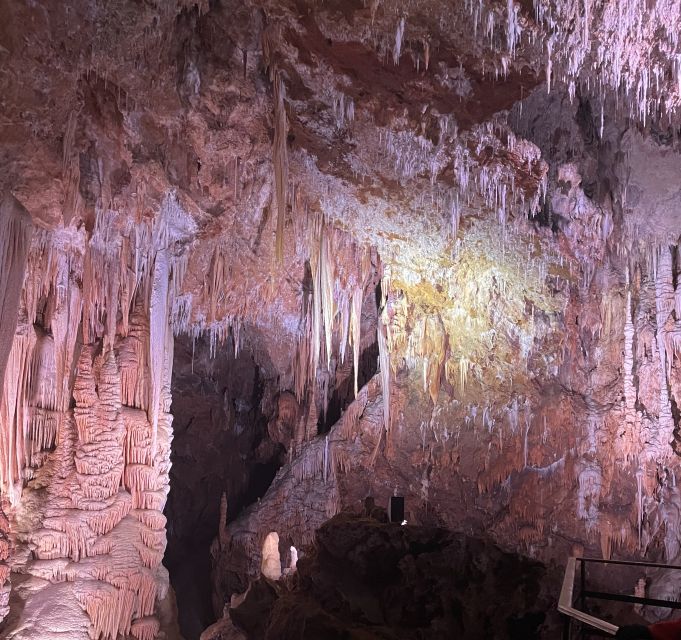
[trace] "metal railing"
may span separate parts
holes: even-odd
[[[681,570],[681,566],[641,562],[609,560],[572,557],[568,559],[558,605],[559,612],[564,615],[565,622],[563,634],[563,640],[569,640],[573,621],[581,622],[583,638],[587,628],[592,633],[604,636],[613,636],[617,633],[618,627],[611,623],[589,614],[585,611],[587,598],[631,603],[676,609],[681,609],[681,602],[672,601],[599,591],[589,590],[586,584],[586,567],[587,563],[634,566],[661,569]],[[579,593],[575,596],[574,592],[575,578],[578,562],[580,567],[579,575],[580,579],[580,586]],[[574,606],[579,601],[580,610]]]

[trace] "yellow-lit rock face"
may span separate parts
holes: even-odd
[[[386,308],[383,316],[389,327],[388,338],[393,367],[397,367],[403,359],[410,368],[424,369],[424,385],[436,399],[441,375],[445,377],[457,395],[463,395],[467,385],[472,384],[482,393],[509,392],[515,386],[527,383],[536,376],[547,378],[556,375],[561,356],[562,344],[551,334],[561,327],[571,277],[568,270],[561,267],[561,257],[549,239],[528,228],[525,235],[512,228],[501,229],[496,222],[474,220],[446,256],[441,254],[439,262],[422,258],[419,262],[387,264],[383,281],[388,291]],[[540,361],[530,360],[539,353]]]

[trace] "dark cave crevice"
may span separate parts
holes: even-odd
[[[177,600],[179,624],[185,640],[198,640],[202,631],[215,621],[220,612],[214,612],[211,579],[212,562],[210,552],[212,542],[218,535],[222,494],[226,494],[228,502],[227,521],[233,520],[246,507],[266,493],[280,465],[281,456],[278,447],[262,448],[260,444],[268,440],[268,415],[272,401],[269,382],[262,368],[246,348],[234,357],[233,345],[225,344],[212,359],[207,340],[180,337],[176,339],[172,387],[173,440],[171,454],[170,491],[166,508],[168,543],[164,559]]]
[[[377,374],[379,354],[377,338],[377,331],[378,315],[382,297],[380,278],[378,284],[365,290],[362,306],[361,336],[373,336],[373,340],[360,351],[357,378],[357,389],[361,389]],[[320,412],[317,424],[317,435],[323,435],[329,432],[333,425],[337,423],[346,409],[355,400],[354,389],[354,364],[351,364],[349,374],[339,381],[336,372],[336,383],[330,391],[330,395],[326,412]],[[346,352],[346,360],[352,360],[352,354],[349,348],[350,353]]]
[[[329,402],[326,414],[320,417],[317,427],[320,435],[328,433],[331,428],[341,417],[343,412],[354,401],[354,374],[350,374],[339,386],[334,389]],[[378,371],[378,344],[376,340],[370,345],[360,353],[358,373],[358,389],[364,387]]]

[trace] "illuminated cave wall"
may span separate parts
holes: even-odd
[[[676,560],[680,549],[681,496],[677,487],[681,299],[678,198],[679,2],[462,2],[329,2],[273,0],[208,2],[25,4],[10,0],[0,5],[3,113],[0,146],[5,167],[0,178],[0,495],[0,611],[9,638],[153,638],[177,633],[163,557],[172,429],[170,392],[174,339],[206,345],[209,358],[248,346],[257,362],[267,362],[269,391],[258,408],[269,437],[285,451],[270,490],[227,523],[221,500],[209,509],[220,518],[212,547],[215,612],[259,570],[263,540],[276,530],[282,550],[311,541],[316,527],[343,508],[356,509],[369,493],[382,503],[396,491],[406,496],[408,520],[462,529],[541,559],[563,561],[571,551]],[[654,581],[651,592],[672,596],[675,585]]]
[[[19,322],[11,344],[2,399],[2,484],[13,515],[13,537],[17,550],[12,569],[25,577],[17,594],[24,603],[24,622],[11,637],[46,638],[61,634],[86,639],[91,624],[94,637],[114,638],[120,635],[151,639],[158,634],[157,600],[165,599],[169,580],[161,563],[166,545],[164,506],[167,496],[172,417],[169,413],[173,341],[171,311],[186,260],[183,243],[189,239],[194,225],[170,195],[154,217],[135,220],[102,211],[91,234],[63,226],[50,231],[35,231],[27,253],[26,275],[18,309]],[[10,251],[22,243],[21,229],[2,237]]]

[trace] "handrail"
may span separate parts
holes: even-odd
[[[618,627],[608,622],[585,613],[573,607],[573,598],[574,582],[576,570],[576,557],[569,557],[567,564],[564,579],[559,600],[558,608],[559,612],[574,619],[613,636],[617,633]]]
[[[666,569],[681,570],[681,566],[637,561],[627,561],[577,557],[570,557],[567,562],[564,578],[558,605],[559,612],[565,616],[565,626],[563,638],[566,639],[570,637],[570,623],[573,619],[609,635],[616,635],[618,627],[604,620],[600,619],[574,607],[575,598],[574,593],[574,585],[577,563],[580,563],[581,588],[577,597],[581,603],[582,608],[585,608],[585,598],[592,598],[632,603],[681,610],[681,602],[664,600],[614,593],[586,590],[586,563],[592,563],[618,565],[625,565],[639,567],[653,567],[657,569]]]
[[[650,562],[638,561],[617,560],[594,558],[584,558],[580,557],[574,559],[584,562],[600,564],[622,565],[629,566],[652,567],[658,569],[668,569],[677,570],[681,569],[681,565],[663,564]]]

